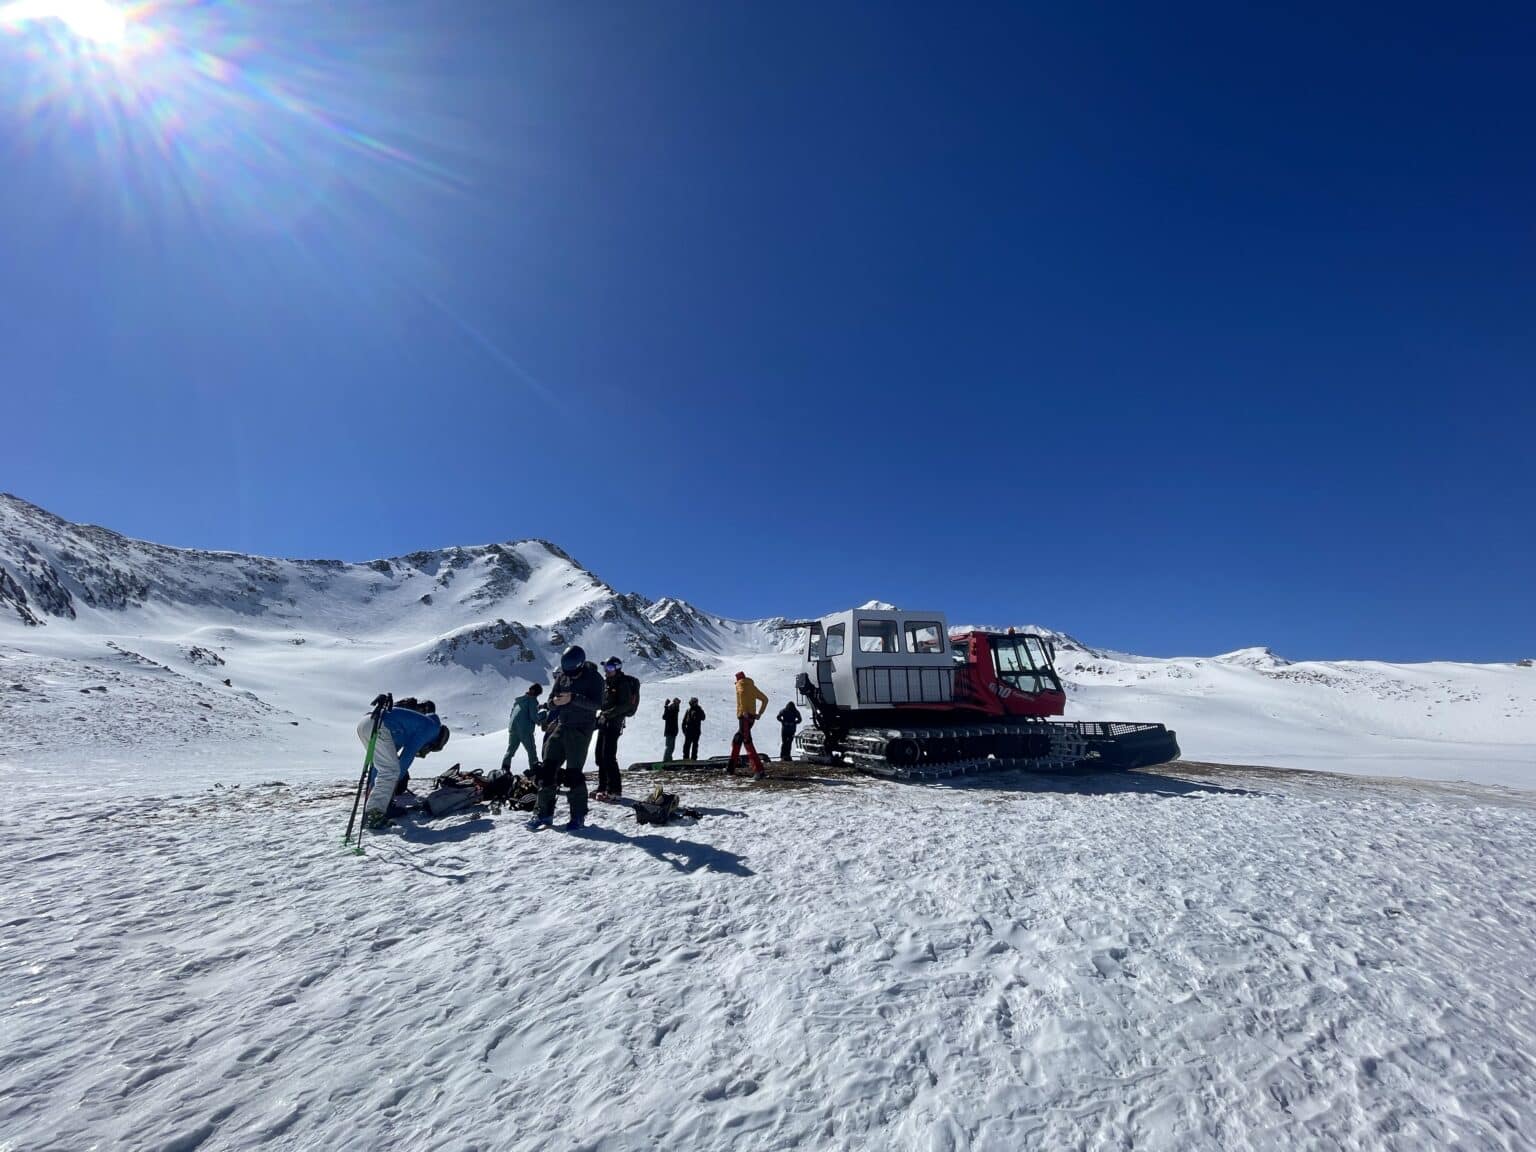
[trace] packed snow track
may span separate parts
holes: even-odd
[[[374,839],[361,860],[339,850],[351,783],[254,786],[9,806],[0,818],[0,883],[5,887],[0,1145],[7,1148],[958,1149],[1531,1148],[1536,1046],[1536,795],[1473,785],[1426,785],[1183,764],[1122,774],[1000,777],[954,785],[903,785],[849,776],[798,789],[674,777],[686,803],[707,810],[699,824],[641,829],[624,808],[596,804],[587,834],[527,833],[518,818],[474,812]]]

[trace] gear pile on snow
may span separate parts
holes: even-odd
[[[659,783],[646,800],[636,802],[634,806],[635,817],[638,823],[664,825],[676,817],[684,817],[696,820],[702,818],[702,813],[698,809],[680,807],[678,795],[666,792]]]
[[[531,810],[536,803],[537,785],[524,774],[515,775],[498,769],[487,774],[479,770],[465,772],[458,763],[433,781],[433,790],[425,799],[424,804],[432,816],[444,816],[481,802],[490,802],[494,811],[505,805],[518,809]]]

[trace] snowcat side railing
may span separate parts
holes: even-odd
[[[955,668],[929,665],[861,667],[856,669],[856,690],[859,704],[952,703],[955,698]]]

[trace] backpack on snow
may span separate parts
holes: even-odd
[[[425,797],[424,802],[429,814],[435,817],[451,814],[481,801],[485,784],[484,774],[479,771],[464,773],[458,763],[451,768],[435,779],[433,790]]]
[[[659,783],[647,799],[635,803],[634,812],[637,823],[665,825],[677,811],[679,800],[677,794],[667,793]]]

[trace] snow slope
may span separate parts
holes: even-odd
[[[774,630],[779,621],[732,622],[678,600],[619,593],[549,542],[529,540],[427,551],[363,564],[284,560],[166,548],[67,522],[14,497],[0,495],[0,725],[14,736],[0,752],[0,765],[14,771],[76,771],[91,788],[131,779],[136,762],[151,758],[167,779],[202,781],[270,778],[327,779],[355,756],[349,728],[379,690],[432,697],[455,732],[447,757],[480,766],[498,761],[509,701],[535,679],[546,682],[565,643],[581,642],[595,658],[617,652],[644,682],[642,716],[624,738],[627,759],[659,755],[661,698],[698,696],[711,717],[704,744],[718,752],[729,729],[732,671],[747,667],[777,704],[790,697],[799,666],[797,633]],[[1536,789],[1536,669],[1516,663],[1397,665],[1364,661],[1291,663],[1260,647],[1208,658],[1153,659],[1093,648],[1065,633],[1033,628],[1054,638],[1073,718],[1162,721],[1176,729],[1188,758],[1392,776],[1474,780]]]

